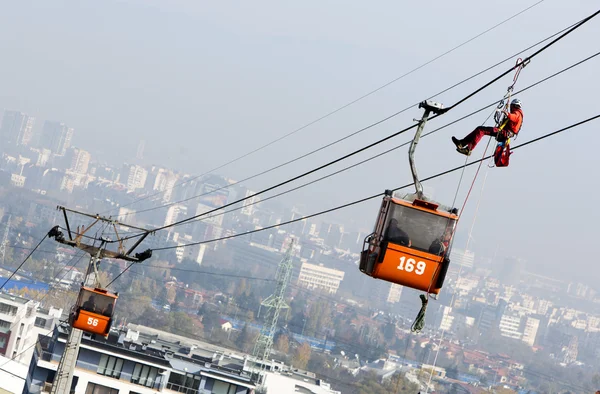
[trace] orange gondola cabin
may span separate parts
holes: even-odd
[[[71,326],[89,333],[101,335],[107,337],[109,333],[112,322],[113,313],[116,302],[118,298],[118,294],[109,293],[106,289],[96,288],[82,287],[79,294],[77,302],[72,308],[69,322]]]
[[[447,209],[440,207],[437,203],[416,198],[412,201],[393,197],[391,191],[386,190],[373,233],[366,237],[360,259],[360,270],[369,276],[437,295],[441,289],[450,263],[449,256],[452,239],[458,218],[456,209]]]

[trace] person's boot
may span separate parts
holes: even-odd
[[[463,145],[462,140],[458,140],[456,137],[452,136],[452,141],[456,146],[458,148],[462,148],[464,147],[464,143]]]
[[[471,154],[471,150],[467,147],[469,146],[464,146],[466,147],[457,147],[457,149],[456,149],[458,152],[467,156],[470,156]]]

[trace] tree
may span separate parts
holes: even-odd
[[[394,323],[392,322],[388,322],[383,326],[383,330],[384,338],[389,342],[395,339],[396,335],[396,327]]]
[[[411,383],[401,373],[394,374],[390,380],[383,383],[381,383],[378,376],[373,372],[368,372],[362,380],[354,385],[358,391],[359,394],[386,394],[390,393],[405,394],[414,394],[419,389],[415,384]]]
[[[453,365],[447,368],[446,369],[446,374],[449,378],[456,379],[458,378],[459,371],[456,365]]]
[[[172,326],[171,325],[171,330],[180,333],[184,335],[192,336],[201,335],[201,333],[197,326],[195,325],[193,320],[184,312],[176,312],[170,314]]]
[[[176,291],[175,303],[182,303],[184,302],[186,298],[186,294],[185,289],[179,288]]]
[[[309,371],[317,372],[322,373],[327,369],[329,368],[329,363],[328,365],[327,359],[323,354],[317,353],[312,353],[307,366]]]
[[[252,332],[248,329],[247,324],[245,324],[235,341],[236,346],[240,349],[246,352],[250,352],[253,349],[256,338],[256,334]]]
[[[168,294],[167,289],[163,286],[162,286],[159,291],[158,298],[157,296],[157,301],[161,307],[169,303],[168,298]]]
[[[221,330],[220,323],[220,316],[218,312],[213,310],[208,312],[203,315],[202,321],[204,328],[205,336],[210,337],[212,330]]]
[[[310,308],[310,314],[309,314],[305,329],[305,334],[307,335],[314,336],[319,334],[323,334],[323,329],[331,327],[332,317],[331,302],[324,300],[320,300],[313,303]]]
[[[300,369],[306,369],[307,366],[310,359],[311,353],[311,348],[309,344],[305,342],[301,346],[297,347],[294,353],[293,362],[294,366]]]
[[[280,335],[276,342],[275,347],[275,349],[283,353],[288,353],[289,349],[289,340],[287,336],[285,335]]]
[[[170,303],[174,302],[174,301],[176,297],[176,289],[174,286],[170,286],[167,290],[167,298],[169,302]]]

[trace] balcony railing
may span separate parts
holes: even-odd
[[[176,392],[180,393],[191,394],[211,394],[210,390],[201,389],[196,389],[190,388],[173,383],[168,382],[166,386],[166,389]]]

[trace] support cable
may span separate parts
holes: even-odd
[[[405,146],[409,145],[412,141],[408,141],[363,160],[321,177],[287,190],[262,199],[263,200],[250,202],[242,207],[238,207],[195,219],[192,222],[207,220],[216,217],[220,216],[240,210],[249,206],[255,205],[281,196],[303,188],[331,177],[385,155]],[[587,57],[530,85],[513,93],[515,95],[522,93],[563,73],[594,58],[600,55],[600,50],[594,54]],[[503,100],[498,100],[444,125],[423,134],[421,138],[428,136],[473,116],[480,112],[501,102]],[[465,159],[465,163],[468,159],[468,158]]]
[[[28,260],[31,256],[38,248],[46,238],[49,234],[46,234],[33,249],[27,256],[23,261],[11,274],[0,287],[0,290],[4,288],[5,286],[16,274]]]
[[[385,193],[380,193],[366,197],[315,213],[277,224],[245,232],[203,241],[196,242],[174,246],[170,246],[151,249],[154,251],[166,250],[215,242],[243,236],[275,228],[318,216],[358,204],[383,196]],[[515,150],[537,142],[563,132],[600,118],[599,114],[549,133],[541,136],[514,147],[510,149]],[[479,163],[492,157],[492,155],[488,155],[480,159],[471,162],[465,165],[461,165],[436,174],[423,179],[420,181],[426,181],[437,178],[462,169]],[[400,190],[414,185],[413,182],[408,184],[391,190],[393,191]]]
[[[221,207],[210,210],[204,213],[192,216],[188,218],[177,221],[173,223],[156,228],[153,232],[181,225],[199,217],[204,216],[222,209],[255,197],[309,175],[346,159],[371,148],[399,135],[418,126],[418,123],[408,127],[354,151],[331,161],[313,169],[252,194],[248,196],[226,204]],[[600,9],[593,14],[584,19],[573,27],[556,38],[549,43],[509,69],[466,96],[451,106],[444,109],[438,114],[432,116],[429,120],[436,118],[453,109],[457,106],[497,81],[512,71],[525,66],[535,57],[580,27],[585,23],[600,13]],[[133,236],[122,238],[126,240],[133,237]]]
[[[405,108],[345,136],[310,151],[297,157],[250,176],[244,178],[240,180],[226,185],[207,192],[157,206],[128,212],[120,216],[121,217],[157,210],[179,204],[211,194],[234,186],[266,174],[300,160],[339,143],[385,122],[411,109],[420,103],[413,103]],[[500,65],[554,37],[564,32],[577,24],[577,23],[571,25],[504,59],[434,94],[426,99],[429,100],[455,88]],[[154,196],[164,192],[162,191],[141,198],[133,202],[122,206],[131,205],[135,203]],[[198,176],[193,177],[167,190],[170,190],[181,184],[189,182],[208,174],[209,171]]]
[[[168,189],[171,190],[183,184],[194,180],[225,167],[253,154],[317,123],[366,98],[392,84],[404,78],[460,48],[491,31],[497,28],[529,10],[545,1],[541,0],[507,18],[493,26],[454,47],[439,55],[373,90],[314,120],[274,140],[208,171],[181,182]],[[125,207],[140,202],[164,192],[160,191],[140,198],[130,203],[120,206]],[[439,93],[438,95],[457,86],[482,73],[504,62],[503,61],[473,76],[466,79]],[[524,50],[528,50],[552,37],[551,36]],[[391,118],[405,111],[401,111],[389,117]]]

